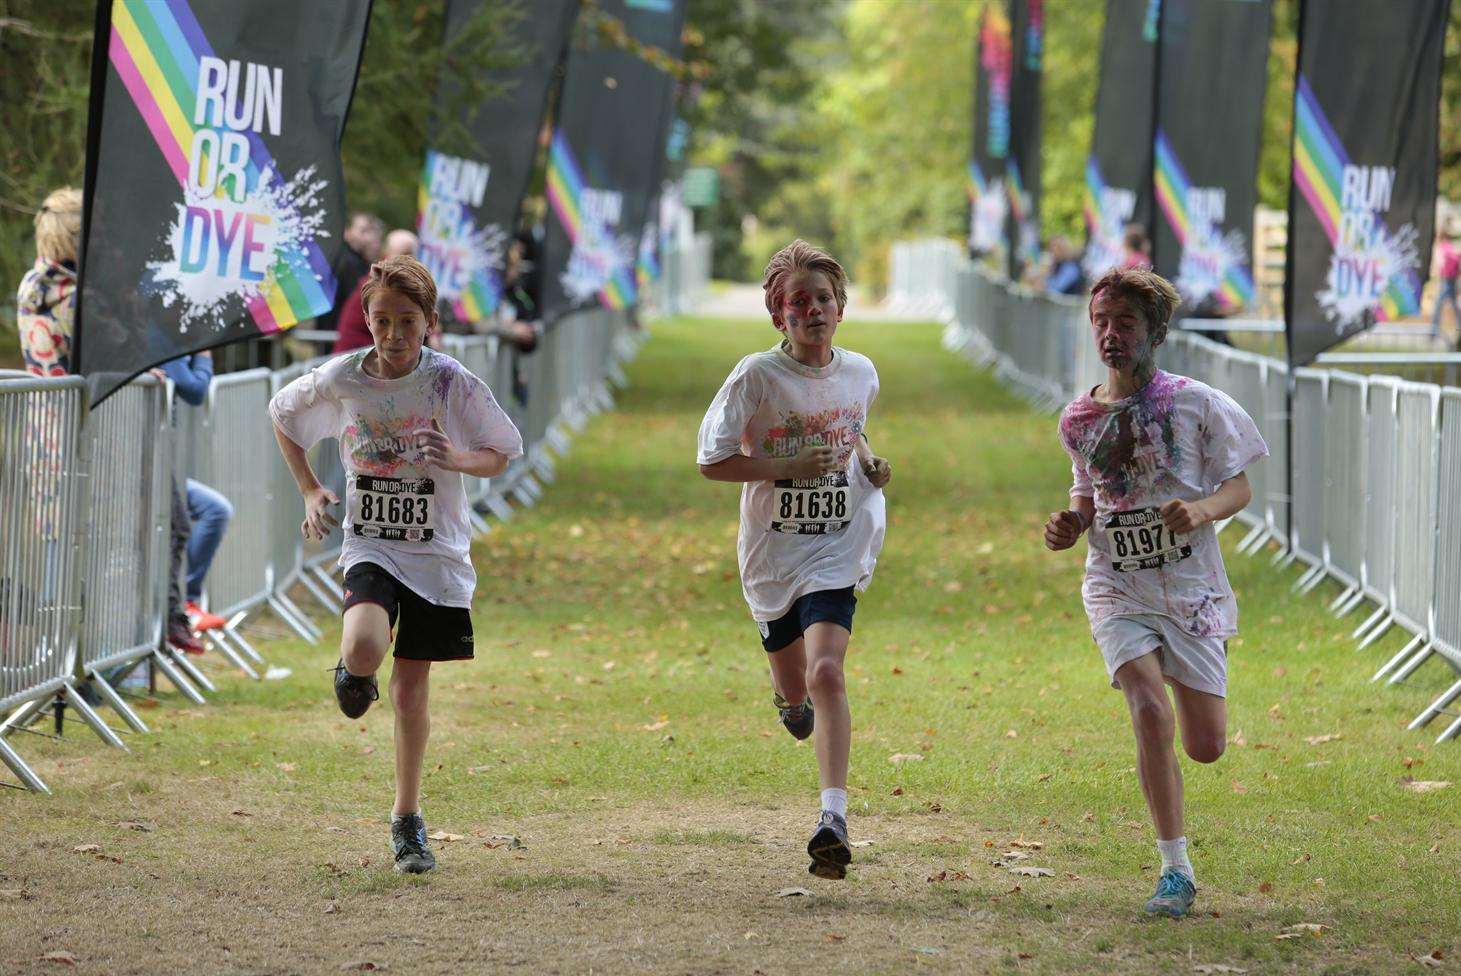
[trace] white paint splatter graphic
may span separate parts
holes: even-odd
[[[158,296],[165,307],[179,306],[179,331],[185,333],[192,327],[224,328],[247,302],[259,296],[281,263],[293,266],[297,275],[317,277],[307,261],[306,245],[329,236],[325,226],[326,212],[322,197],[329,181],[316,178],[313,164],[285,182],[268,166],[241,202],[188,190],[183,203],[175,205],[176,218],[166,231],[162,244],[166,258],[148,263],[149,278],[143,287]]]
[[[1007,199],[1002,179],[990,179],[985,190],[972,205],[970,245],[974,251],[982,253],[996,248],[1001,243],[1007,211]]]
[[[1186,301],[1196,306],[1211,298],[1221,299],[1223,283],[1230,271],[1243,266],[1246,255],[1246,242],[1241,232],[1233,229],[1222,235],[1211,223],[1193,221],[1184,247],[1175,284]]]
[[[1316,300],[1328,319],[1333,323],[1337,335],[1345,334],[1360,325],[1380,307],[1381,298],[1391,282],[1398,279],[1403,283],[1405,274],[1420,266],[1417,230],[1410,222],[1400,227],[1393,235],[1376,219],[1370,234],[1341,236],[1331,257],[1324,289],[1316,294]]]
[[[438,286],[439,296],[456,304],[478,276],[493,276],[503,268],[508,235],[499,225],[489,224],[480,228],[475,227],[467,208],[452,201],[431,200],[419,224],[421,243],[421,260],[433,274]]]
[[[566,268],[559,278],[566,294],[574,303],[586,302],[607,286],[618,272],[632,269],[637,253],[637,243],[628,235],[614,235],[605,223],[585,219]]]

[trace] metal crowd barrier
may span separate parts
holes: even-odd
[[[1328,578],[1342,588],[1328,606],[1341,618],[1369,600],[1375,610],[1353,633],[1363,649],[1397,625],[1411,638],[1373,677],[1401,683],[1432,656],[1440,656],[1461,671],[1461,507],[1452,502],[1461,495],[1461,389],[1315,367],[1289,371],[1286,363],[1174,328],[1159,353],[1163,368],[1199,379],[1230,394],[1257,423],[1271,454],[1248,471],[1254,498],[1237,518],[1250,529],[1237,548],[1251,554],[1277,542],[1276,564],[1304,563],[1294,589],[1309,591]],[[925,288],[952,311],[944,346],[988,367],[1038,406],[1055,408],[1104,379],[1083,305],[1016,286],[959,257],[947,273],[938,255],[948,250],[919,242],[894,246],[892,294],[906,301]],[[1461,737],[1461,716],[1452,708],[1461,698],[1461,681],[1457,681],[1415,718],[1412,729],[1445,715],[1454,718],[1437,741]]]
[[[308,642],[318,641],[322,632],[290,594],[299,586],[329,612],[338,615],[343,595],[334,570],[342,539],[338,530],[321,543],[305,543],[299,532],[304,505],[278,449],[266,406],[272,394],[327,359],[322,358],[276,370],[258,369],[216,376],[203,407],[174,402],[170,385],[144,375],[91,411],[83,379],[0,374],[0,556],[7,570],[0,582],[0,758],[32,791],[49,791],[13,747],[12,734],[28,730],[38,713],[59,698],[105,741],[125,750],[125,743],[81,694],[88,688],[117,713],[131,732],[147,732],[147,726],[113,685],[115,675],[147,659],[191,701],[201,705],[216,687],[204,671],[165,643],[173,489],[190,476],[228,497],[235,511],[206,580],[203,605],[227,619],[227,627],[203,634],[210,647],[251,678],[260,678],[264,661],[239,630],[245,615],[267,607]],[[621,312],[594,310],[568,315],[545,332],[536,351],[522,356],[528,391],[526,406],[513,395],[512,353],[493,337],[447,337],[445,350],[487,382],[524,434],[525,457],[499,479],[466,479],[476,530],[488,531],[487,514],[505,519],[516,505],[532,505],[555,475],[555,462],[592,415],[613,407],[611,387],[625,384],[621,366],[634,355],[644,334]],[[321,482],[344,497],[344,471],[334,439],[319,444],[310,459]]]

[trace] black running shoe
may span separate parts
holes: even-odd
[[[798,740],[804,740],[812,734],[814,725],[814,712],[810,698],[796,705],[791,705],[779,694],[774,694],[773,701],[779,711],[781,724]]]
[[[808,873],[827,879],[843,879],[846,875],[846,866],[853,859],[848,837],[845,817],[829,811],[822,811],[818,826],[808,844],[808,853],[812,859]]]
[[[421,874],[433,870],[437,863],[427,844],[426,825],[418,812],[397,819],[393,819],[391,830],[395,859],[395,871],[401,873]]]
[[[352,719],[361,717],[379,697],[377,682],[374,676],[365,677],[349,674],[341,660],[334,668],[334,687],[338,703],[343,714]]]

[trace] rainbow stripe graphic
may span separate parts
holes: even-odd
[[[1192,230],[1190,215],[1186,212],[1190,183],[1184,168],[1176,156],[1164,131],[1159,130],[1156,139],[1156,158],[1154,184],[1156,198],[1168,224],[1185,249]],[[1232,263],[1225,269],[1220,289],[1216,295],[1224,310],[1232,310],[1252,303],[1257,296],[1250,268],[1241,263]]]
[[[971,204],[976,203],[987,190],[987,183],[977,162],[970,160],[968,167],[969,180],[968,195]]]
[[[1105,184],[1102,178],[1096,156],[1092,154],[1088,158],[1085,174],[1085,192],[1083,200],[1083,210],[1088,237],[1096,237],[1100,231],[1100,203]]]
[[[1025,234],[1027,222],[1032,218],[1027,204],[1028,197],[1023,186],[1020,169],[1013,157],[1007,157],[1006,162],[1006,186],[1010,212],[1013,219],[1015,230],[1015,239],[1009,244],[1020,253],[1025,261],[1033,263],[1039,259],[1039,243],[1038,234]]]
[[[561,129],[555,132],[551,145],[546,181],[548,201],[572,243],[578,244],[584,231],[580,202],[585,183],[576,158]],[[611,279],[599,292],[600,302],[605,308],[623,310],[637,301],[637,290],[632,268],[621,267],[616,269]]]
[[[496,309],[500,301],[502,290],[501,279],[497,272],[491,269],[476,271],[466,286],[451,301],[453,312],[458,321],[476,323],[491,315]],[[428,149],[418,190],[418,233],[425,240],[425,221],[430,199],[429,190],[436,152]],[[459,225],[471,221],[470,208],[464,204],[452,203],[460,208]]]
[[[1338,247],[1342,210],[1341,180],[1344,169],[1351,161],[1318,102],[1306,78],[1301,73],[1298,78],[1295,106],[1295,127],[1293,180],[1334,247]],[[1376,310],[1376,320],[1389,321],[1419,314],[1421,285],[1415,271],[1408,268],[1403,275],[1392,276]]]
[[[197,128],[192,123],[201,57],[216,56],[186,0],[114,0],[108,57],[182,189],[186,190],[189,168],[188,154]],[[257,295],[247,300],[248,310],[260,332],[274,333],[332,308],[336,282],[320,247],[312,242],[302,251],[285,252],[268,272]],[[250,156],[246,179],[250,188],[255,187],[266,169],[271,171],[271,180],[281,180],[272,157],[260,135],[249,130]]]

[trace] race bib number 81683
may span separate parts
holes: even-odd
[[[1113,567],[1118,573],[1154,568],[1174,563],[1187,558],[1192,555],[1192,547],[1187,535],[1173,532],[1164,525],[1157,508],[1145,508],[1113,513],[1108,520],[1106,530]]]
[[[356,475],[354,481],[354,489],[350,494],[350,515],[354,535],[359,537],[401,541],[428,541],[434,537],[435,506],[434,483],[432,479],[403,479]]]

